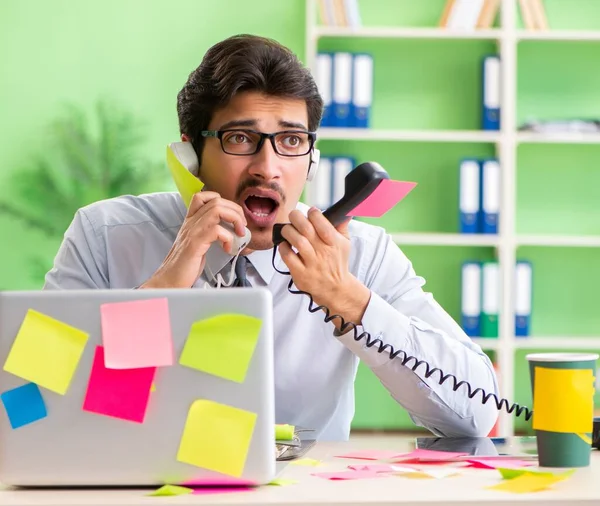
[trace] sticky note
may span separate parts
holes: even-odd
[[[194,194],[201,191],[204,185],[201,181],[197,178],[185,167],[179,161],[171,149],[167,146],[167,163],[176,186],[186,206],[189,207],[192,198]]]
[[[82,410],[99,414],[139,423],[143,423],[145,417],[151,386],[155,372],[155,368],[122,369],[109,369],[105,366],[104,357],[104,350],[102,346],[97,345]]]
[[[348,468],[358,471],[369,471],[377,473],[404,472],[414,470],[414,468],[403,466],[399,466],[391,464],[357,464],[353,465],[349,465]]]
[[[357,459],[370,460],[377,460],[390,459],[398,456],[400,454],[396,451],[386,450],[361,450],[340,455],[336,455],[336,457],[341,458]]]
[[[531,466],[535,465],[535,462],[528,461],[517,459],[504,459],[500,460],[484,459],[470,459],[466,461],[469,465],[469,467],[484,469],[511,468],[517,468]]]
[[[313,476],[315,476],[331,480],[351,480],[360,479],[381,478],[387,475],[380,473],[376,473],[369,471],[358,471],[350,470],[348,471],[327,472],[317,473],[313,473]]]
[[[467,453],[457,452],[447,452],[422,449],[418,449],[411,452],[402,454],[397,454],[394,458],[395,461],[402,462],[407,461],[430,462],[445,462],[454,461],[461,457],[468,455]]]
[[[170,317],[167,297],[151,299],[108,303],[100,305],[102,333],[102,340],[105,351],[105,366],[110,369],[126,369],[169,366],[173,365],[173,350]]]
[[[593,415],[594,377],[591,369],[555,369],[540,367],[536,367],[533,400],[533,429],[566,433],[592,433]]]
[[[531,474],[524,474],[520,476],[509,480],[503,481],[496,485],[487,488],[491,490],[495,490],[516,493],[530,493],[544,490],[563,479],[563,478],[555,476],[547,476]]]
[[[208,400],[196,400],[191,405],[186,421],[177,456],[177,460],[186,463],[225,474],[231,476],[240,477],[243,471],[252,437],[257,415],[254,413]]]
[[[81,330],[32,309],[29,309],[14,341],[4,366],[4,370],[63,396],[67,391],[89,337],[87,333]]]
[[[526,469],[500,468],[497,468],[501,475],[505,479],[513,479],[521,476],[526,474],[547,477],[560,477],[561,479],[565,479],[575,472],[574,470],[570,470],[559,473],[553,473],[549,472]]]
[[[348,216],[361,217],[380,217],[388,211],[408,195],[408,194],[417,184],[413,182],[407,182],[384,179],[377,187],[367,198],[348,213]]]
[[[295,428],[293,425],[285,424],[276,424],[275,429],[275,440],[285,440],[289,441],[293,439],[294,435]]]
[[[222,314],[217,316],[209,318],[193,323],[183,349],[179,360],[179,364],[192,368],[239,383],[244,381],[259,335],[262,322],[257,318],[241,314]]]
[[[0,396],[8,417],[11,427],[15,429],[44,418],[48,415],[44,400],[38,386],[33,383],[29,383],[4,392]]]
[[[268,483],[268,485],[277,486],[286,486],[298,483],[298,481],[297,480],[282,478],[277,478],[272,481]]]
[[[322,462],[318,460],[309,458],[300,458],[302,459],[292,460],[289,464],[295,465],[311,467],[317,467],[322,465]]]
[[[150,390],[150,392],[154,392],[156,391],[156,387],[154,381],[151,385]]]
[[[146,495],[149,496],[174,496],[187,494],[191,494],[193,491],[193,489],[185,487],[174,485],[164,485],[156,490]]]
[[[412,469],[406,469],[394,475],[398,476],[407,477],[413,479],[431,479],[429,478],[439,479],[458,475],[459,473],[457,469],[451,468],[439,468],[435,469],[420,470]]]
[[[194,489],[193,494],[196,495],[211,495],[220,494],[235,493],[246,492],[255,490],[254,488],[248,487],[238,487],[226,488],[222,487],[206,488],[198,488]]]

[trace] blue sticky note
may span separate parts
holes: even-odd
[[[47,416],[46,406],[38,386],[32,382],[7,391],[1,394],[0,397],[3,403],[11,425],[13,429],[32,423]]]

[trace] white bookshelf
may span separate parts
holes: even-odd
[[[517,29],[518,5],[517,0],[502,0],[499,29],[461,31],[431,28],[371,27],[352,28],[317,26],[317,0],[306,0],[306,17],[305,60],[313,71],[319,40],[325,37],[396,39],[475,39],[496,41],[502,63],[501,104],[501,128],[500,132],[480,131],[425,130],[389,130],[342,128],[322,128],[318,133],[318,140],[328,140],[410,142],[486,143],[493,144],[502,169],[501,215],[499,235],[471,235],[444,233],[392,233],[393,240],[399,245],[496,247],[502,282],[502,290],[498,338],[473,338],[484,350],[495,350],[497,358],[501,395],[512,404],[514,399],[515,352],[524,349],[549,350],[554,349],[575,350],[600,349],[600,336],[578,337],[554,337],[534,336],[521,338],[514,335],[513,277],[517,256],[517,248],[521,246],[550,247],[587,247],[600,248],[600,236],[581,236],[518,234],[516,228],[516,191],[517,149],[519,145],[531,143],[576,144],[600,144],[600,134],[541,134],[518,131],[516,115],[517,99],[517,46],[530,41],[600,41],[600,31],[529,31]],[[506,437],[514,435],[514,416],[501,410],[499,420],[499,434]]]

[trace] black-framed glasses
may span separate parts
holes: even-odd
[[[266,139],[269,139],[275,152],[281,156],[294,157],[307,155],[312,149],[316,138],[316,132],[297,130],[288,130],[271,133],[265,133],[253,130],[245,129],[225,129],[223,130],[217,130],[201,131],[202,137],[214,137],[219,139],[223,151],[228,154],[240,156],[252,155],[258,153],[262,147]]]

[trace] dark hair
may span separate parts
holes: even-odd
[[[315,131],[320,123],[323,110],[323,102],[311,73],[291,50],[272,39],[253,35],[243,34],[227,38],[211,47],[205,55],[199,67],[191,72],[186,83],[177,96],[177,105],[180,133],[188,136],[200,157],[202,151],[203,139],[198,132],[207,129],[215,110],[225,106],[235,94],[244,91],[257,91],[271,96],[305,99],[307,107],[309,130]]]

